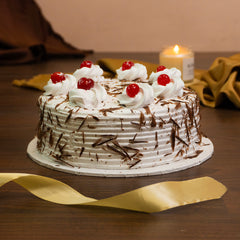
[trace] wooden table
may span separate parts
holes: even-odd
[[[8,66],[0,66],[0,108],[0,172],[18,172],[38,174],[54,178],[64,182],[85,195],[99,199],[126,192],[146,185],[169,180],[182,180],[206,176],[210,176],[220,181],[227,186],[229,192],[221,199],[181,207],[155,214],[146,214],[117,209],[90,207],[71,207],[54,204],[38,199],[14,183],[10,183],[0,188],[0,239],[29,239],[33,240],[48,239],[88,239],[92,240],[101,239],[107,240],[128,239],[148,240],[163,239],[178,239],[211,240],[216,239],[233,240],[240,239],[240,128],[239,124],[240,116],[239,110],[228,108],[211,109],[201,106],[202,122],[202,131],[213,141],[215,149],[214,156],[202,165],[180,172],[160,176],[129,178],[109,178],[78,176],[51,170],[40,166],[29,159],[26,154],[26,146],[34,136],[38,120],[38,110],[36,106],[36,101],[41,92],[31,89],[13,87],[11,83],[13,79],[28,78],[40,73],[50,73],[55,71],[72,72],[77,68],[82,59],[57,59],[35,64]],[[154,53],[95,53],[87,58],[94,61],[102,57],[129,58],[158,63],[158,54]],[[216,56],[228,56],[232,53],[196,53],[196,67],[207,69]]]

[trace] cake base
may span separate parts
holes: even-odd
[[[148,168],[140,169],[118,170],[111,170],[95,169],[74,167],[68,166],[55,161],[52,159],[39,153],[36,146],[37,144],[37,138],[34,138],[29,144],[27,148],[27,152],[29,157],[35,162],[43,166],[56,170],[73,174],[80,175],[94,176],[109,177],[131,177],[144,176],[159,175],[184,170],[198,165],[209,159],[212,156],[214,149],[212,142],[204,136],[202,140],[203,144],[202,148],[203,152],[195,157],[188,158],[180,161],[174,161],[170,163],[165,165]]]

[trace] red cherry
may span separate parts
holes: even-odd
[[[87,67],[87,68],[91,68],[92,64],[92,63],[93,62],[86,60],[81,63],[80,68]]]
[[[170,80],[171,81],[169,76],[166,74],[162,74],[158,77],[158,81],[157,79],[159,85],[161,85],[166,86],[169,82],[170,84]]]
[[[139,93],[140,89],[138,85],[134,83],[134,84],[127,85],[129,86],[126,88],[126,92],[128,96],[133,98],[134,97]]]
[[[83,89],[88,90],[92,88],[93,86],[94,88],[94,81],[92,79],[88,78],[81,78],[78,82],[78,83],[77,85],[78,89]]]
[[[166,67],[162,65],[161,65],[157,67],[157,72],[164,71],[162,70],[166,69]]]
[[[125,70],[131,69],[132,66],[134,66],[134,63],[130,61],[126,61],[122,64],[122,68],[123,72]]]
[[[55,73],[51,74],[51,77],[52,83],[56,84],[56,83],[64,81],[66,79],[64,74],[61,72],[53,72]]]

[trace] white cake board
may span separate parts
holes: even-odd
[[[202,150],[204,151],[197,156],[198,157],[183,159],[185,160],[173,162],[165,165],[149,168],[139,169],[117,170],[111,170],[95,169],[74,167],[68,166],[55,161],[52,159],[39,153],[36,146],[38,140],[35,138],[30,142],[27,148],[27,152],[30,158],[34,161],[43,166],[56,170],[73,174],[80,175],[94,176],[109,177],[133,177],[142,176],[159,175],[179,171],[187,169],[198,165],[209,159],[212,156],[214,149],[212,142],[207,138],[203,137],[202,141],[203,143]]]

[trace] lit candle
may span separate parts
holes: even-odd
[[[189,49],[181,46],[175,45],[174,47],[170,47],[163,50],[160,54],[159,61],[160,59],[160,65],[164,65],[166,68],[170,68],[174,67],[180,70],[182,74],[182,77],[183,81],[188,82],[193,80],[194,78],[194,53]]]

